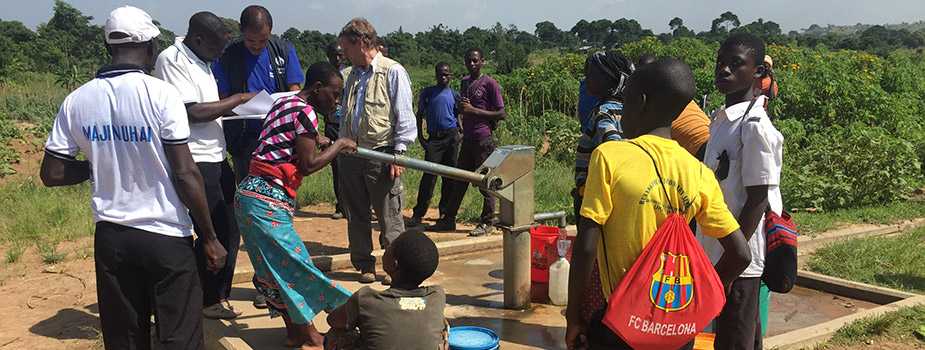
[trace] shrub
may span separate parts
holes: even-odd
[[[43,263],[48,264],[55,264],[63,261],[67,254],[60,252],[57,248],[57,242],[52,242],[44,240],[41,240],[36,244]]]
[[[689,65],[694,76],[697,88],[697,94],[695,98],[699,102],[705,96],[707,97],[709,110],[718,108],[722,103],[723,99],[721,95],[714,90],[714,75],[715,59],[719,44],[707,42],[693,38],[680,38],[667,43],[662,42],[653,37],[648,37],[639,41],[623,45],[619,50],[629,58],[634,61],[644,54],[650,54],[659,57],[676,57]]]
[[[506,105],[515,108],[526,115],[535,116],[542,115],[548,111],[554,111],[569,115],[575,115],[577,111],[579,81],[583,78],[584,56],[576,54],[566,54],[547,57],[545,61],[537,65],[519,69],[508,75],[495,76],[503,88]]]
[[[12,244],[8,249],[5,254],[5,259],[6,263],[10,264],[15,263],[19,261],[26,248],[24,244],[20,243],[18,244]]]
[[[803,62],[791,63],[786,60],[776,64],[775,72],[782,89],[781,96],[772,110],[773,114],[786,118],[797,118],[816,130],[835,125],[845,126],[854,123],[883,126],[889,129],[895,129],[890,124],[904,116],[892,116],[888,108],[891,102],[889,95],[881,88],[877,74],[882,70],[883,60],[872,55],[847,51],[831,52],[820,50],[813,50],[803,56]]]
[[[791,207],[814,207],[832,209],[890,202],[905,198],[922,180],[921,166],[915,148],[911,143],[891,135],[882,128],[855,124],[848,127],[832,126],[824,132],[807,133],[799,121],[786,120],[777,124],[787,139],[784,154],[784,168],[782,176],[782,189],[785,202]]]
[[[16,77],[16,82],[5,84],[0,84],[0,119],[23,121],[37,124],[54,119],[58,111],[60,104],[69,92],[56,84],[54,76],[50,74],[24,73]]]
[[[580,136],[579,129],[580,125],[577,119],[561,113],[555,112],[543,114],[542,118],[546,125],[546,139],[548,140],[549,150],[548,155],[556,160],[568,163],[574,162],[577,143]]]

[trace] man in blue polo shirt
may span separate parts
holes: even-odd
[[[435,69],[436,85],[425,88],[421,93],[418,106],[417,121],[418,137],[425,150],[425,160],[453,167],[456,166],[461,135],[458,117],[457,103],[460,99],[459,94],[448,85],[453,77],[449,66],[445,61],[436,65]],[[436,181],[436,176],[425,173],[422,177],[419,187],[417,202],[411,219],[408,223],[409,227],[419,226],[429,206]],[[446,202],[453,188],[450,181],[444,178],[441,190],[441,198],[438,206],[441,215],[445,214]],[[428,138],[424,137],[422,125],[426,115]]]
[[[261,6],[253,5],[245,8],[240,17],[240,26],[242,38],[229,45],[222,56],[212,67],[218,87],[220,97],[224,98],[237,93],[245,93],[265,91],[272,93],[300,90],[300,86],[305,80],[295,49],[291,43],[271,36],[273,22],[269,11]],[[247,175],[250,157],[256,146],[263,119],[228,121],[223,124],[227,148],[234,162],[235,177],[239,181]]]

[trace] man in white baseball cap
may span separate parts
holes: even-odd
[[[160,35],[160,32],[150,16],[142,10],[131,6],[123,6],[112,11],[107,19],[104,30],[106,37],[106,43],[110,45],[132,43],[142,43],[150,41]]]
[[[46,143],[41,172],[42,181],[47,186],[67,186],[91,180],[92,198],[91,202],[96,226],[94,242],[98,301],[105,349],[151,349],[150,315],[156,315],[157,335],[153,342],[158,349],[203,349],[202,322],[202,294],[193,244],[191,215],[199,225],[196,230],[209,270],[215,272],[225,265],[226,251],[216,239],[207,204],[203,181],[187,145],[190,130],[185,107],[178,91],[170,84],[146,74],[154,62],[159,31],[148,14],[138,8],[125,6],[112,11],[105,25],[105,42],[112,58],[110,64],[101,68],[94,79],[72,92],[63,102]],[[86,160],[78,160],[78,154],[83,154]]]

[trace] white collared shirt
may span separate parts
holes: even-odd
[[[183,42],[184,37],[177,37],[175,43],[160,53],[157,59],[152,75],[174,85],[180,93],[184,104],[214,102],[219,101],[219,94],[217,85],[209,63],[203,61],[190,49]],[[189,147],[195,162],[222,162],[225,158],[225,142],[221,118],[217,118],[211,121],[202,123],[190,123],[190,129],[191,133]]]
[[[389,98],[391,102],[391,120],[398,125],[393,125],[394,133],[393,143],[396,151],[405,151],[415,140],[417,136],[417,127],[412,105],[412,94],[410,78],[406,70],[399,63],[390,68],[387,75]],[[352,68],[358,76],[355,109],[351,114],[352,120],[353,134],[359,133],[360,118],[365,105],[365,97],[368,81],[373,71],[372,67],[382,54],[378,53],[366,70],[355,66]],[[349,89],[344,89],[341,105],[346,106]]]
[[[750,100],[717,111],[710,127],[710,138],[706,147],[704,163],[716,173],[721,167],[721,158],[728,158],[728,171],[725,179],[717,175],[725,200],[730,211],[738,218],[746,201],[746,187],[768,185],[768,202],[771,209],[779,214],[784,210],[779,186],[782,167],[783,136],[774,126],[763,107],[765,96],[759,96],[749,111]],[[749,241],[752,258],[752,262],[740,277],[760,277],[763,273],[766,247],[763,218]],[[697,235],[714,264],[723,253],[722,247],[716,239]],[[725,151],[728,157],[720,157]]]

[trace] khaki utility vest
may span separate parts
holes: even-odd
[[[373,61],[371,75],[368,79],[364,99],[364,107],[360,112],[359,120],[354,120],[357,103],[357,94],[359,86],[359,73],[357,69],[349,69],[344,88],[347,89],[344,114],[341,121],[340,136],[351,138],[361,147],[373,149],[385,146],[393,145],[392,101],[390,99],[388,84],[388,72],[397,62],[379,54]],[[353,129],[355,122],[360,123],[355,134]]]

